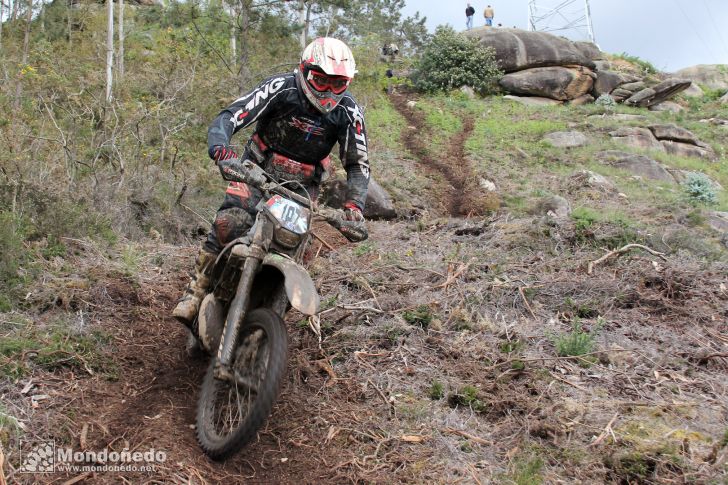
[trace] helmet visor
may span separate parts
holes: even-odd
[[[347,88],[351,80],[350,78],[343,76],[330,76],[324,73],[312,70],[308,71],[307,79],[312,88],[320,92],[330,91],[336,94],[342,94]]]

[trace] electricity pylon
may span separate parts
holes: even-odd
[[[592,24],[589,0],[529,0],[528,9],[528,30],[533,31],[556,32],[570,32],[580,38],[576,40],[588,40],[596,44],[596,41]]]

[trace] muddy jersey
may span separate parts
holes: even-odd
[[[336,143],[340,146],[340,157],[347,174],[348,191],[347,198],[363,209],[366,198],[369,179],[369,167],[366,134],[363,113],[351,94],[347,91],[336,108],[326,115],[314,109],[299,88],[295,72],[269,77],[253,90],[242,96],[221,112],[212,123],[208,131],[209,155],[213,157],[214,147],[218,145],[228,146],[233,134],[241,129],[257,123],[255,131],[269,149],[299,162],[315,165],[328,156]]]

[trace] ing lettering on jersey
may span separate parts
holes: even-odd
[[[247,96],[241,98],[236,102],[241,102],[248,98],[251,98],[245,106],[234,113],[231,121],[237,126],[243,124],[247,115],[253,110],[259,106],[261,102],[268,99],[272,95],[279,91],[285,82],[285,78],[281,77],[278,77],[261,86]]]

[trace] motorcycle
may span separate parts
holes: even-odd
[[[321,217],[352,241],[364,240],[368,236],[364,224],[344,220],[342,211],[326,208],[315,208],[312,199],[292,190],[286,186],[303,186],[296,181],[277,182],[260,167],[248,160],[238,161],[221,168],[224,179],[246,183],[258,189],[263,195],[255,221],[246,235],[227,244],[218,257],[213,270],[209,292],[201,303],[197,320],[197,339],[200,347],[209,354],[213,354],[203,381],[197,407],[196,426],[198,443],[211,459],[221,460],[236,452],[252,440],[271,412],[286,372],[288,353],[288,337],[283,318],[291,307],[308,316],[318,314],[320,300],[313,282],[302,263],[309,242],[312,217]]]

